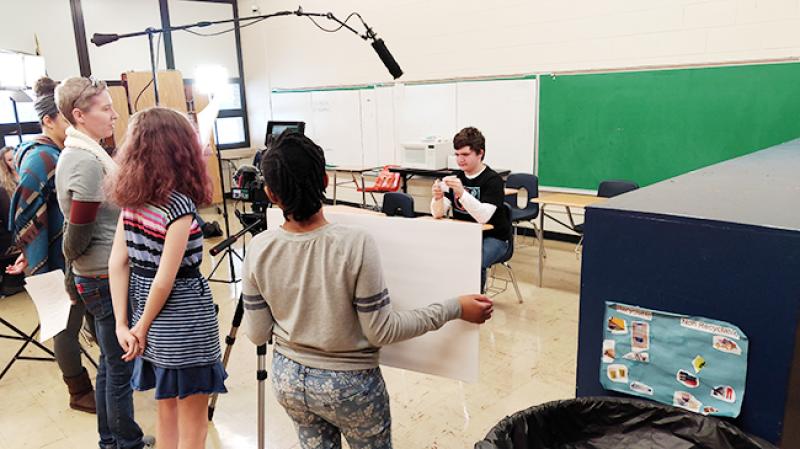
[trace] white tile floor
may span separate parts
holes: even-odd
[[[480,383],[471,384],[389,368],[383,368],[392,403],[394,448],[401,449],[472,447],[496,423],[506,415],[542,402],[574,397],[580,262],[575,257],[573,244],[546,241],[548,250],[544,287],[538,288],[536,280],[538,247],[518,248],[512,261],[525,302],[519,305],[512,289],[496,297],[494,318],[481,328]],[[67,393],[55,363],[20,361],[0,382],[0,449],[67,449],[96,447],[95,416],[70,410],[67,405]],[[228,368],[228,394],[220,396],[213,422],[209,424],[208,448],[255,448],[257,437],[256,416],[257,406],[256,359],[254,346],[243,336],[234,346]],[[267,447],[274,449],[298,448],[299,444],[290,421],[267,387]],[[0,300],[0,314],[26,331],[36,326],[35,309],[25,293]],[[221,333],[228,334],[233,313],[235,292],[226,284],[211,284],[215,299],[220,306]],[[151,393],[135,393],[136,418],[148,433],[155,432],[155,403]],[[0,363],[5,364],[19,346],[17,342],[0,339]],[[206,256],[204,273],[210,271],[212,260]],[[206,240],[207,248],[220,240]],[[219,277],[225,277],[226,271],[220,270]]]

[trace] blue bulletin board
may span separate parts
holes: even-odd
[[[698,413],[715,416],[738,417],[744,396],[748,353],[748,338],[737,326],[717,320],[676,314],[607,301],[604,322],[604,337],[601,356],[600,381],[604,388],[680,407]]]

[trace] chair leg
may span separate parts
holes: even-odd
[[[516,278],[512,268],[508,262],[503,263],[503,264],[506,268],[507,269],[513,285],[518,299],[518,301],[521,305],[523,302],[522,295],[521,295]]]
[[[541,242],[544,242],[543,233],[543,229],[539,229],[539,228],[535,222],[535,219],[530,221],[530,222],[533,226],[534,232],[534,236],[535,240],[541,238]],[[547,257],[546,248],[543,243],[542,245],[542,249],[543,257],[545,258]]]
[[[579,259],[582,251],[582,244],[584,237],[582,234],[580,240],[575,249],[576,259]]]

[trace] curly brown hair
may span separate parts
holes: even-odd
[[[482,133],[477,128],[471,127],[464,128],[455,135],[453,139],[453,145],[455,150],[465,147],[469,147],[473,152],[480,155],[482,161],[485,156],[485,139]]]
[[[178,192],[191,198],[197,206],[211,203],[211,181],[208,175],[198,134],[191,122],[184,114],[168,108],[154,107],[136,113],[131,119],[125,140],[116,157],[119,166],[114,175],[110,177],[108,189],[112,200],[121,207],[136,208],[147,204],[162,205],[167,204],[171,192]]]

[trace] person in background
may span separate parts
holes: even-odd
[[[29,275],[43,274],[55,270],[65,270],[65,264],[62,247],[63,227],[64,218],[58,204],[55,182],[55,171],[66,137],[66,130],[69,124],[57,108],[54,96],[56,83],[45,76],[37,81],[35,87],[36,100],[34,106],[42,127],[43,134],[20,144],[15,155],[16,167],[19,174],[19,184],[11,200],[9,218],[10,228],[22,253],[15,264],[6,268],[6,273],[16,275],[24,272]],[[78,338],[85,312],[84,304],[77,302],[71,306],[66,329],[54,336],[54,350],[56,360],[70,394],[69,406],[76,410],[92,413],[96,412],[94,390],[87,371],[82,365],[80,344]]]
[[[24,273],[14,275],[5,273],[6,267],[13,264],[20,253],[13,241],[13,235],[9,228],[10,201],[14,194],[19,180],[14,161],[14,147],[7,146],[0,149],[0,160],[6,163],[0,163],[0,280],[0,295],[9,296],[18,292],[24,290]]]
[[[498,174],[483,162],[485,155],[485,138],[477,128],[467,127],[458,132],[454,137],[453,142],[457,164],[461,170],[455,175],[433,182],[432,193],[431,212],[434,218],[443,218],[452,206],[454,219],[493,225],[492,229],[483,231],[481,270],[481,290],[485,290],[487,269],[503,257],[507,251],[511,234],[511,223],[505,212],[504,199],[504,181]]]

